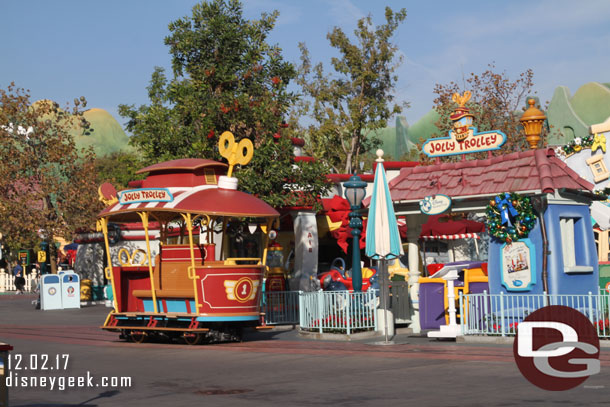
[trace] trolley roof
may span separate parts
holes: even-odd
[[[136,174],[149,173],[153,173],[165,171],[166,172],[178,170],[189,170],[193,171],[208,167],[217,167],[225,169],[228,167],[228,164],[208,159],[186,158],[188,159],[177,159],[163,162],[148,166],[137,171]]]
[[[268,218],[279,217],[279,212],[263,201],[250,194],[235,190],[224,189],[211,185],[204,185],[192,188],[165,188],[171,195],[171,201],[156,201],[125,203],[118,202],[104,209],[98,214],[98,218],[108,218],[120,222],[139,222],[140,218],[137,212],[147,212],[161,214],[180,213],[203,214],[214,216],[255,217],[263,217]]]

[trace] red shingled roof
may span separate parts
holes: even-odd
[[[400,174],[389,183],[392,201],[407,201],[418,200],[434,194],[444,194],[454,198],[465,196],[493,194],[505,192],[521,192],[539,190],[546,193],[552,193],[559,188],[565,188],[591,191],[594,186],[579,176],[557,157],[552,149],[538,149],[498,156],[482,160],[473,160],[401,169]]]

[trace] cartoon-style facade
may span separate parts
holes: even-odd
[[[560,159],[552,149],[533,149],[480,160],[470,160],[404,169],[399,176],[390,182],[390,190],[397,214],[407,216],[410,279],[413,288],[412,299],[420,306],[420,315],[424,316],[426,304],[419,295],[427,291],[419,287],[421,272],[418,243],[419,232],[428,217],[421,212],[420,203],[428,197],[442,194],[451,198],[451,213],[471,213],[487,217],[487,229],[490,236],[487,270],[489,294],[524,294],[585,294],[597,291],[599,275],[596,246],[591,223],[589,206],[596,198],[592,192],[594,185],[581,177]],[[461,104],[456,110],[455,118],[457,123],[466,117]],[[420,320],[425,324],[425,316]]]

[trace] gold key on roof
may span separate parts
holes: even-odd
[[[249,163],[253,155],[253,145],[250,139],[245,138],[236,143],[234,136],[230,131],[224,131],[219,140],[219,151],[222,156],[228,160],[229,166],[227,176],[231,177],[234,165],[238,164],[241,165],[245,165]]]
[[[467,102],[471,99],[472,95],[473,94],[469,91],[465,91],[463,95],[461,95],[457,92],[452,95],[452,101],[453,101],[459,105],[460,107],[464,107]]]

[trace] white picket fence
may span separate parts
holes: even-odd
[[[13,292],[17,290],[14,283],[15,278],[12,274],[4,272],[5,273],[0,273],[0,292]],[[25,280],[26,282],[24,290],[27,292],[32,292],[35,286],[34,279],[35,281],[35,276],[31,274],[25,276]]]

